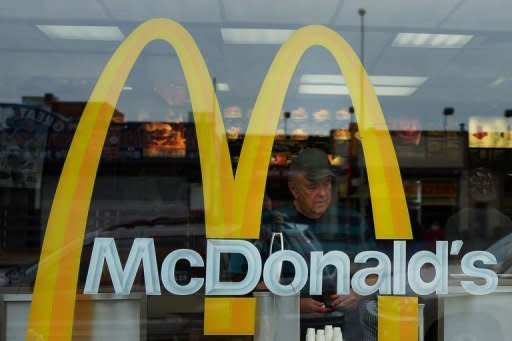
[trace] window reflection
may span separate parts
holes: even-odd
[[[0,294],[31,294],[41,247],[56,186],[81,114],[100,74],[122,39],[147,18],[170,17],[183,24],[198,43],[211,73],[216,90],[231,154],[232,167],[235,171],[248,124],[256,98],[269,66],[283,41],[304,24],[325,24],[340,33],[361,57],[381,103],[399,163],[414,236],[407,244],[409,253],[421,250],[434,251],[436,240],[464,241],[461,253],[450,257],[450,287],[460,287],[460,260],[464,253],[485,249],[495,254],[498,264],[490,268],[499,274],[500,286],[506,288],[512,267],[510,241],[512,223],[509,89],[511,77],[507,72],[512,48],[508,2],[442,1],[413,5],[400,0],[391,3],[367,2],[364,31],[358,11],[360,4],[331,0],[316,4],[305,1],[241,3],[237,1],[205,1],[160,3],[121,3],[110,1],[80,3],[53,0],[49,1],[12,2],[4,5],[0,15],[0,134]],[[124,262],[135,237],[155,237],[159,263],[172,250],[190,247],[205,257],[206,247],[200,161],[187,84],[174,50],[162,42],[152,42],[144,50],[124,86],[118,103],[104,103],[108,107],[116,107],[105,141],[88,218],[78,288],[83,286],[93,241],[97,237],[115,237]],[[304,148],[318,148],[327,154],[334,177],[331,188],[336,227],[319,231],[318,238],[329,245],[325,249],[343,249],[352,256],[360,250],[377,249],[390,253],[392,244],[373,239],[373,216],[366,168],[372,160],[365,160],[361,137],[344,76],[327,52],[315,46],[307,52],[295,71],[283,106],[270,159],[266,188],[267,204],[262,214],[262,226],[294,201],[288,185],[290,164]],[[433,340],[466,334],[462,325],[484,325],[489,339],[504,339],[510,332],[499,318],[475,306],[464,305],[451,296],[444,298],[424,296],[426,339]],[[166,295],[162,302],[155,298],[146,298],[146,339],[156,339],[175,334],[177,339],[202,338],[202,296],[184,299]],[[240,280],[244,273],[243,265],[226,257],[222,259],[223,280]],[[204,276],[204,269],[190,268],[185,262],[177,265],[176,281],[184,284],[193,276]],[[485,298],[506,317],[509,313],[497,294]],[[101,289],[105,294],[113,291],[108,272],[104,272]],[[135,293],[143,292],[144,276],[140,270],[135,281]],[[48,34],[43,28],[49,28],[60,34]],[[482,337],[475,326],[474,338]]]

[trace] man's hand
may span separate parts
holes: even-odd
[[[340,310],[351,310],[356,309],[358,305],[362,298],[362,296],[361,296],[352,290],[349,291],[351,292],[347,295],[340,295],[334,294],[330,297],[332,301],[331,305],[332,305],[333,309]]]
[[[300,300],[300,312],[303,313],[324,313],[332,311],[332,310],[325,307],[324,303],[313,299],[308,297],[302,297]]]

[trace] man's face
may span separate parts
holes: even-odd
[[[309,180],[303,174],[295,174],[289,183],[289,187],[294,197],[296,208],[305,216],[312,219],[316,219],[323,215],[329,206],[331,201],[331,194],[332,184],[331,177],[326,177],[316,180]]]

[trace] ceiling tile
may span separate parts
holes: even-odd
[[[143,21],[151,18],[160,17],[170,18],[179,22],[206,23],[219,23],[221,19],[218,1],[206,0],[173,0],[175,1],[159,0],[150,2],[137,0],[103,0],[105,5],[114,19],[122,20]]]
[[[512,2],[508,0],[487,0],[483,1],[479,0],[465,0],[447,19],[443,24],[441,28],[452,29],[456,29],[490,31],[512,31],[512,21],[509,14],[512,12]]]
[[[13,75],[17,77],[45,77],[54,78],[65,77],[73,79],[82,77],[88,79],[97,79],[99,75],[110,56],[109,54],[92,54],[70,53],[60,53],[56,52],[44,53],[38,52],[5,52],[0,55],[0,63],[3,67],[4,73],[8,75]]]
[[[430,77],[441,71],[443,66],[447,64],[457,53],[461,53],[459,49],[435,49],[413,48],[388,47],[372,69],[372,74],[387,75],[416,76],[423,76]]]
[[[0,2],[0,18],[19,19],[29,19],[52,20],[69,20],[78,19],[82,20],[87,19],[95,20],[106,19],[107,15],[99,3],[95,0],[88,1],[72,0],[27,0],[23,1],[4,1]]]
[[[389,0],[384,1],[380,0],[362,0],[358,1],[345,1],[343,6],[336,20],[337,25],[360,26],[360,17],[357,11],[361,8],[366,9],[365,21],[365,25],[375,27],[393,27],[414,28],[418,29],[427,28],[436,28],[457,4],[460,0],[441,0],[419,1]]]
[[[261,0],[257,1],[251,0],[222,0],[225,15],[227,22],[248,23],[275,24],[279,25],[288,24],[328,24],[336,11],[339,0],[320,0],[316,1],[302,0],[282,0],[278,1],[272,0]]]

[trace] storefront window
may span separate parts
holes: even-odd
[[[0,7],[0,340],[211,340],[312,340],[321,329],[327,338],[342,332],[346,340],[507,340],[512,331],[506,317],[510,315],[512,203],[510,74],[507,70],[512,50],[510,3],[455,0],[423,3],[368,1],[189,1],[123,2],[108,0],[74,1],[10,1]]]

